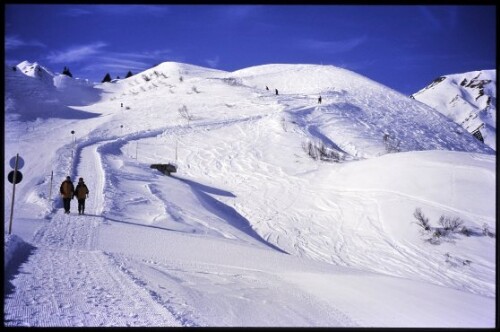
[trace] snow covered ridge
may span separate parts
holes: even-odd
[[[496,151],[496,70],[483,70],[457,74],[446,75],[438,78],[426,87],[415,93],[411,97],[432,107],[462,126],[471,133],[479,133],[478,136],[483,139],[485,144]]]
[[[395,151],[414,151],[438,149],[476,152],[495,153],[489,147],[476,141],[470,134],[439,113],[381,84],[348,70],[331,66],[299,64],[273,64],[251,67],[230,73],[183,63],[166,62],[131,77],[111,83],[97,84],[92,88],[85,82],[74,84],[74,80],[64,75],[54,76],[54,87],[43,87],[41,82],[15,77],[10,72],[6,78],[7,91],[6,104],[16,104],[17,115],[11,114],[11,108],[7,108],[8,116],[21,116],[27,119],[45,118],[49,115],[63,117],[88,118],[98,115],[81,112],[70,106],[83,106],[91,103],[117,100],[125,96],[134,96],[139,99],[150,98],[152,92],[174,94],[181,88],[198,95],[193,101],[203,99],[208,94],[199,94],[199,87],[206,84],[223,83],[232,88],[233,93],[242,92],[241,97],[246,98],[258,95],[262,98],[268,98],[278,92],[278,97],[268,100],[285,108],[282,117],[283,122],[291,122],[313,140],[320,141],[328,148],[356,158],[368,158],[382,155],[388,151],[387,142],[394,146]],[[16,94],[25,95],[16,85],[35,90],[31,95],[40,95],[41,102],[34,108],[26,98],[11,96]],[[24,62],[18,66],[31,75],[33,71],[41,66]],[[290,102],[302,102],[296,108],[288,107]],[[316,102],[320,94],[324,101],[320,106]]]
[[[126,79],[88,86],[77,79],[56,75],[50,81],[27,74],[37,66],[23,65],[27,72],[6,68],[5,170],[10,170],[9,159],[17,153],[24,159],[23,180],[16,187],[13,235],[4,234],[6,259],[13,268],[5,268],[4,321],[7,326],[139,326],[382,327],[417,327],[490,328],[495,326],[496,256],[496,152],[435,109],[352,72],[331,66],[272,64],[228,72],[168,61]],[[77,215],[75,199],[71,203],[71,214],[63,214],[58,188],[67,175],[84,178],[90,192],[84,215]],[[4,224],[8,230],[12,186],[7,182],[4,188]],[[149,165],[175,163],[177,172],[168,177]]]

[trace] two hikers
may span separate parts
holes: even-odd
[[[75,189],[70,177],[71,176],[67,176],[65,180],[62,183],[60,187],[60,193],[62,197],[65,213],[68,214],[70,213],[70,207],[71,199],[77,196],[78,204],[78,210],[79,214],[84,214],[85,206],[85,199],[88,198],[89,191],[82,177],[79,178],[79,181]]]

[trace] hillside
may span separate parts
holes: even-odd
[[[464,73],[447,75],[439,77],[426,87],[411,96],[413,98],[426,104],[434,108],[463,127],[471,133],[479,131],[485,144],[496,150],[496,70],[485,70]]]
[[[7,235],[5,320],[8,326],[153,326],[492,327],[495,323],[495,151],[472,136],[467,130],[434,109],[353,72],[331,66],[270,64],[228,72],[168,61],[124,80],[96,85],[44,71],[53,80],[34,77],[20,70],[6,73],[6,105],[5,168],[9,170],[9,159],[18,153],[24,158],[23,181],[16,186],[16,209],[12,235]],[[72,215],[64,215],[57,189],[68,173],[74,181],[83,176],[90,190],[85,216],[76,215],[76,201],[72,201]],[[176,163],[177,171],[170,178],[149,167],[154,163]],[[439,220],[459,220],[463,225],[455,232],[444,232]],[[429,219],[431,229],[426,233],[414,217],[418,209]],[[9,221],[11,186],[5,186],[5,225]],[[51,281],[40,288],[40,279]],[[54,109],[46,104],[53,99]]]

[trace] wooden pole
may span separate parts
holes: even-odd
[[[53,178],[53,169],[51,173],[51,174],[49,194],[49,202],[51,199],[52,188]]]

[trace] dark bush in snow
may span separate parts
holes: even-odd
[[[495,237],[495,233],[491,231],[488,225],[489,224],[484,223],[482,228],[482,232],[484,236],[488,236],[493,238]]]
[[[111,82],[112,79],[109,73],[107,73],[104,78],[103,77],[102,83],[107,82]]]
[[[72,77],[72,75],[69,69],[68,67],[67,69],[66,65],[63,70],[62,74],[66,75],[70,77]]]
[[[463,226],[463,221],[459,218],[457,217],[453,218],[445,216],[441,216],[439,220],[439,225],[443,226],[444,230],[448,232],[448,231],[455,232],[462,224]]]
[[[322,142],[317,143],[313,143],[310,141],[307,143],[303,143],[302,147],[309,156],[315,160],[319,160],[333,162],[339,162],[344,158],[338,152],[332,149],[327,148]]]
[[[423,215],[423,214],[420,208],[417,208],[413,214],[414,216],[417,220],[417,224],[421,227],[426,231],[430,231],[431,227],[430,229],[429,219]]]
[[[125,78],[129,78],[129,77],[133,76],[132,72],[130,71],[128,71],[128,72],[125,77]]]
[[[233,86],[241,86],[242,84],[241,80],[233,77],[227,77],[222,79],[225,83],[230,85]]]
[[[384,134],[383,139],[386,150],[388,153],[399,152],[400,152],[400,150],[399,146],[401,142],[398,140],[394,138],[393,138],[388,134]]]
[[[464,226],[463,226],[461,230],[460,229],[460,233],[468,237],[471,235],[472,235],[472,234],[471,230]]]
[[[189,126],[189,121],[193,119],[193,117],[189,112],[186,105],[183,105],[178,111],[181,117],[187,120]]]

